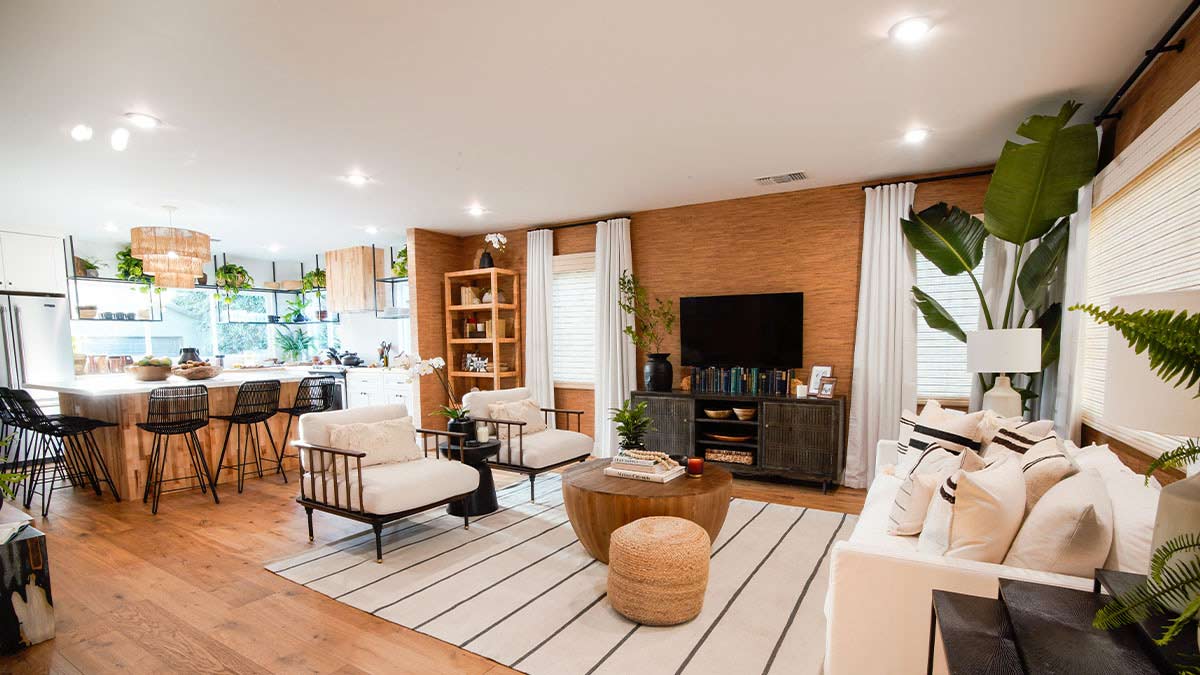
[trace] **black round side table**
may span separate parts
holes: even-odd
[[[451,502],[447,508],[448,513],[455,516],[477,516],[492,513],[498,509],[497,495],[491,470],[486,462],[487,458],[497,454],[501,446],[499,439],[495,439],[473,446],[467,445],[461,448],[457,446],[449,449],[446,443],[439,443],[439,450],[442,455],[461,460],[465,464],[476,469],[479,475],[479,484],[475,492],[466,499],[467,507],[464,515],[461,502]]]

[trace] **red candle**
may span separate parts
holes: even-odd
[[[704,462],[703,458],[693,457],[687,460],[686,472],[689,477],[700,477],[703,473],[703,466]]]

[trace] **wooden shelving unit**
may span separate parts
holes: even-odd
[[[515,271],[501,268],[484,269],[449,272],[444,275],[447,352],[446,360],[450,377],[463,380],[464,390],[474,387],[485,388],[485,382],[490,381],[492,390],[519,386],[523,352],[521,336],[520,287],[519,276]],[[465,365],[466,355],[472,353],[488,359],[489,370],[485,372],[468,372]],[[490,333],[482,336],[468,332],[468,323],[490,322]],[[477,304],[464,304],[463,290],[466,286],[474,288],[481,301]],[[489,299],[486,303],[481,300],[485,294]]]

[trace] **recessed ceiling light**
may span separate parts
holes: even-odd
[[[276,243],[272,243],[268,246],[268,250],[273,253],[279,252],[282,248],[280,244]]]
[[[928,19],[921,17],[912,17],[904,20],[894,25],[889,32],[891,38],[903,43],[911,44],[922,41],[932,28],[932,24]]]
[[[108,232],[116,232],[117,228],[115,224],[110,221],[104,224],[104,230]]]
[[[379,232],[379,228],[372,226],[365,227],[365,231],[367,234],[374,235]]]
[[[123,115],[131,124],[143,129],[151,129],[159,127],[162,123],[159,119],[149,114],[137,112],[127,112]]]
[[[478,204],[473,204],[467,208],[467,212],[472,216],[476,217],[480,217],[486,213],[484,207]]]
[[[73,139],[80,142],[85,142],[91,140],[93,136],[93,130],[91,127],[84,124],[78,124],[72,128],[70,133]]]
[[[167,258],[172,259],[176,259],[180,256],[179,255],[176,251],[172,250],[169,250],[166,255],[167,255]]]
[[[352,185],[357,186],[362,186],[371,181],[370,177],[364,174],[357,172],[353,172],[343,177],[343,180]]]
[[[925,141],[928,137],[930,133],[930,130],[925,128],[913,128],[905,132],[904,137],[904,141],[909,144],[919,144]]]
[[[111,146],[116,151],[123,151],[127,148],[130,136],[130,132],[124,128],[117,128],[112,132],[110,140]]]

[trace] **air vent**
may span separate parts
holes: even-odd
[[[805,172],[801,171],[771,176],[755,178],[755,182],[760,185],[767,186],[795,182],[804,180],[808,177]]]

